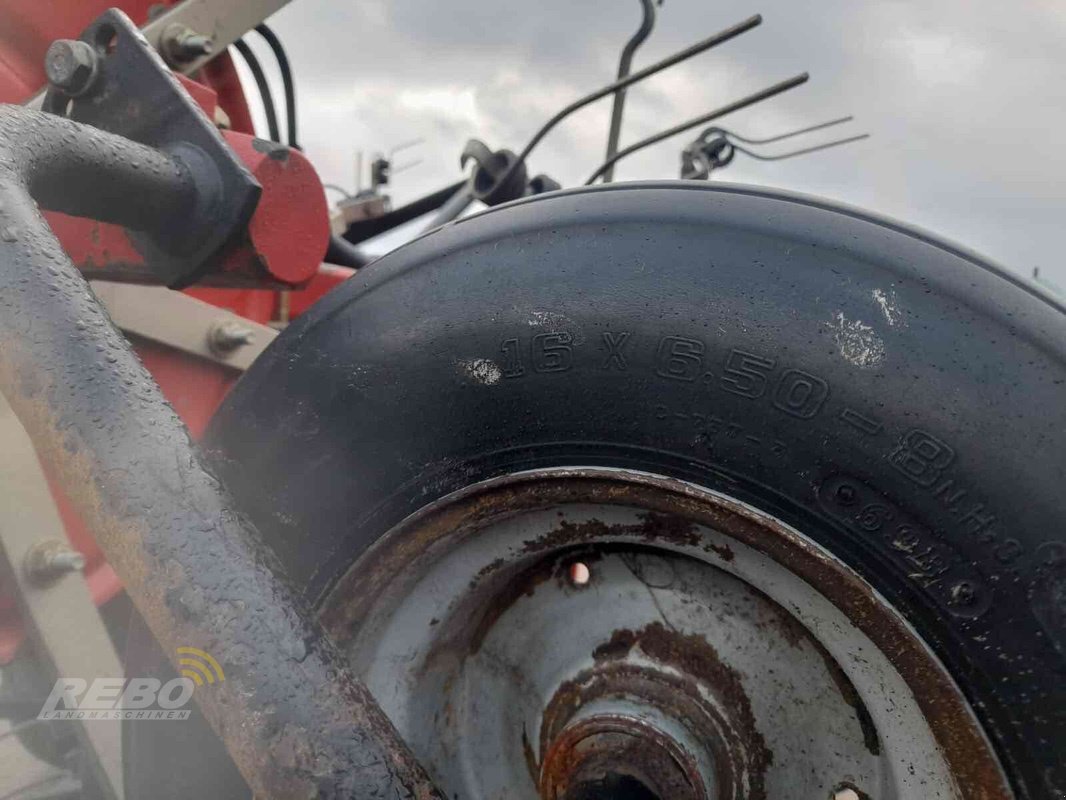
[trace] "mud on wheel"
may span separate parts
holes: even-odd
[[[1066,472],[1066,338],[1061,308],[975,256],[911,230],[822,202],[750,188],[648,185],[559,193],[460,221],[394,252],[341,287],[288,329],[242,380],[216,419],[210,443],[223,476],[428,771],[450,798],[1039,798],[1063,796],[1066,514],[1060,495]],[[168,797],[200,790],[217,797],[226,757],[206,769],[198,738],[200,769],[176,776]],[[177,762],[169,725],[134,740],[143,753],[158,745]],[[133,755],[132,784],[148,761]]]

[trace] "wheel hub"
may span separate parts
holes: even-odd
[[[847,567],[796,531],[739,503],[678,481],[610,470],[556,470],[518,475],[484,484],[434,505],[383,537],[343,578],[323,606],[322,618],[423,764],[448,794],[467,798],[725,800],[776,797],[932,798],[1009,797],[998,765],[964,700],[932,654],[876,593]]]
[[[599,713],[567,727],[552,744],[541,770],[540,796],[554,800],[590,800],[594,798],[626,796],[651,799],[704,800],[706,796],[704,778],[694,760],[671,736],[638,714],[619,714]]]

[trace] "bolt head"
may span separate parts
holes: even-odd
[[[97,72],[98,56],[94,49],[85,42],[70,40],[57,40],[50,45],[45,58],[45,67],[46,75],[51,86],[69,96],[77,96],[83,94],[91,87]]]
[[[83,571],[87,563],[84,555],[73,549],[65,542],[57,540],[46,540],[35,545],[27,552],[24,566],[30,578],[38,584],[50,583],[67,573]]]
[[[195,31],[183,25],[176,23],[169,26],[164,30],[160,40],[160,49],[164,59],[173,67],[189,63],[203,56],[210,55],[214,50],[214,45],[212,37]]]
[[[236,321],[227,319],[215,323],[209,331],[208,336],[209,347],[218,355],[227,355],[240,347],[252,344],[255,338],[254,331]]]

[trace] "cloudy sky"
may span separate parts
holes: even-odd
[[[1028,276],[1038,266],[1042,275],[1066,287],[1066,262],[1060,244],[1065,226],[1066,128],[1066,4],[1059,0],[875,0],[667,0],[659,10],[656,29],[634,59],[636,69],[757,12],[766,18],[761,27],[633,88],[628,95],[622,145],[802,71],[811,73],[810,83],[721,122],[745,136],[763,137],[849,113],[857,120],[833,134],[870,132],[872,139],[788,162],[762,163],[739,156],[718,179],[780,187],[832,198],[912,222],[958,241]],[[640,4],[631,0],[296,0],[269,21],[288,48],[296,75],[301,141],[325,180],[353,188],[356,151],[373,154],[420,136],[425,143],[396,157],[398,163],[421,157],[422,163],[396,176],[391,194],[398,205],[459,178],[458,155],[469,137],[518,150],[543,121],[576,97],[613,79],[621,46],[639,24]],[[603,157],[610,99],[576,114],[551,134],[531,157],[531,172],[548,172],[565,186],[583,182]],[[620,163],[617,180],[677,177],[679,150],[690,138],[683,134]],[[272,63],[253,35],[249,37],[270,70]]]

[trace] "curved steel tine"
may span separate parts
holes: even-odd
[[[641,25],[624,46],[619,63],[617,79],[621,80],[629,76],[633,56],[638,48],[649,36],[655,24],[656,14],[654,0],[640,0],[643,13]],[[626,89],[618,89],[614,95],[605,160],[610,160],[617,152],[626,93]],[[604,183],[610,183],[613,178],[613,166],[604,173]]]
[[[591,185],[613,164],[633,153],[709,121],[750,106],[807,82],[810,77],[806,72],[796,76],[692,119],[643,139],[619,151],[615,156],[601,164],[584,184]]]
[[[772,143],[822,129],[853,121],[854,117],[850,115],[821,123],[768,138],[759,139],[743,137],[731,131],[723,130],[723,133],[736,140],[747,144],[755,144],[759,145]]]
[[[532,137],[509,168],[500,176],[499,181],[504,183],[528,157],[540,141],[561,121],[579,109],[603,97],[615,93],[715,46],[729,41],[761,24],[762,16],[757,14],[741,22],[707,38],[666,58],[586,95],[568,105],[546,122]]]
[[[776,155],[766,155],[760,154],[736,144],[732,144],[735,150],[758,160],[767,161],[778,161],[842,145],[869,138],[870,134],[862,134],[829,142]]]
[[[731,130],[718,126],[713,126],[702,131],[698,138],[702,141],[706,141],[714,135],[722,135],[731,140],[739,141],[748,144],[767,144],[852,121],[854,117],[850,115],[775,136],[761,139],[747,138],[740,135]]]

